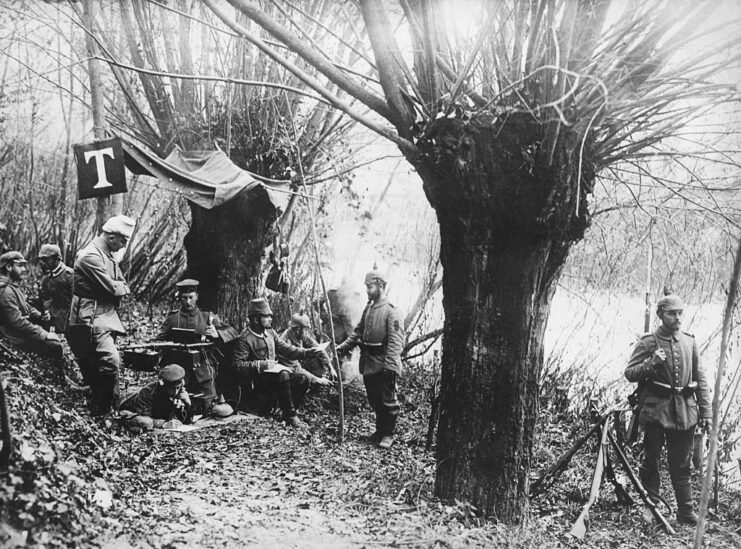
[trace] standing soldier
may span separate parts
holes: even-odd
[[[53,244],[43,244],[40,249],[38,257],[41,268],[44,274],[40,286],[39,298],[50,315],[50,324],[56,332],[62,334],[66,332],[73,292],[73,270],[62,262],[61,249]]]
[[[177,339],[175,330],[189,330],[198,341],[202,340],[213,344],[213,347],[197,354],[192,367],[186,378],[187,389],[203,395],[203,406],[197,406],[194,413],[206,413],[219,417],[227,417],[234,411],[230,405],[217,403],[216,378],[219,366],[223,364],[229,354],[225,346],[239,337],[237,331],[226,324],[214,313],[202,310],[197,306],[199,282],[193,279],[185,279],[176,284],[180,307],[169,314],[161,326],[157,339],[164,341]],[[178,359],[182,358],[182,351],[165,351],[163,358],[166,363],[173,362],[178,363]]]
[[[65,380],[63,368],[63,348],[56,334],[48,332],[41,327],[39,323],[49,319],[28,303],[21,287],[22,282],[26,275],[26,261],[23,255],[17,251],[11,251],[0,255],[0,334],[4,335],[9,341],[20,348],[43,356],[47,356],[55,361],[55,367],[61,372],[63,384]]]
[[[359,369],[363,377],[369,402],[376,415],[376,429],[369,439],[385,449],[392,447],[400,407],[396,394],[396,380],[401,371],[401,355],[405,340],[403,319],[401,314],[389,301],[386,294],[386,277],[376,269],[366,273],[365,280],[366,291],[369,301],[362,315],[360,322],[349,337],[337,347],[337,355],[349,352],[356,346],[360,346],[361,350]]]
[[[114,338],[126,333],[116,309],[122,297],[131,293],[113,254],[126,246],[134,230],[135,220],[123,215],[118,215],[108,219],[102,228],[102,232],[78,253],[74,267],[74,294],[71,305],[68,340],[81,368],[85,382],[91,386],[91,412],[95,415],[104,415],[117,405],[120,358]]]
[[[644,428],[644,460],[640,470],[641,481],[652,500],[658,504],[660,492],[660,475],[659,470],[662,447],[666,444],[669,470],[678,508],[677,515],[678,522],[696,526],[698,519],[693,507],[690,468],[695,428],[702,421],[701,427],[707,431],[710,425],[711,411],[709,391],[704,371],[699,364],[699,353],[693,336],[680,331],[681,321],[684,306],[678,295],[666,295],[658,301],[656,313],[662,324],[652,333],[644,335],[637,343],[625,371],[625,376],[630,382],[639,382],[640,402],[639,422]]]

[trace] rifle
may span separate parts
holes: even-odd
[[[589,519],[589,511],[591,507],[595,502],[598,496],[607,458],[605,452],[605,448],[609,431],[609,427],[606,421],[607,417],[606,415],[600,423],[602,429],[596,463],[589,498],[573,526],[570,535],[582,541],[586,533]]]
[[[9,357],[14,360],[18,362],[22,362],[23,358],[5,344],[4,342],[0,341],[0,350],[1,350]]]
[[[606,421],[608,416],[605,415],[596,422],[586,434],[582,437],[552,466],[548,469],[544,475],[530,485],[529,496],[533,498],[549,489],[555,481],[565,470],[568,466],[572,458],[581,448],[600,428]]]
[[[144,349],[152,349],[169,348],[186,349],[199,348],[213,346],[213,342],[184,343],[180,343],[168,341],[163,341],[161,342],[150,342],[131,344],[129,346],[120,348],[123,351],[134,351]]]
[[[634,487],[643,501],[649,508],[651,512],[656,519],[663,527],[668,534],[674,535],[675,531],[659,511],[656,505],[651,499],[632,469],[629,464],[626,455],[611,433],[608,432],[608,438],[616,453],[619,459],[626,471]]]

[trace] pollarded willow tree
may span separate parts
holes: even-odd
[[[274,61],[257,55],[257,49],[238,35],[214,24],[215,15],[199,3],[183,1],[160,4],[146,0],[121,0],[96,9],[93,28],[88,30],[97,41],[100,61],[107,64],[108,122],[116,131],[136,138],[164,157],[176,146],[185,151],[222,149],[235,164],[266,180],[289,181],[295,173],[303,174],[306,185],[322,181],[331,159],[333,173],[351,169],[347,157],[332,157],[354,122],[313,92],[295,87],[301,81]],[[187,274],[201,280],[201,306],[214,308],[236,325],[246,324],[246,303],[262,290],[262,261],[266,247],[272,244],[279,214],[264,188],[258,187],[210,211],[191,203],[191,226],[184,242],[187,253]],[[333,48],[331,44],[323,48],[338,66],[352,63],[357,56],[352,45],[357,39],[346,29],[346,41]],[[304,27],[304,39],[316,44],[322,43],[324,27],[303,16],[291,18]],[[149,266],[147,257],[134,257],[136,272],[145,271]],[[326,9],[325,21],[343,16],[339,10]],[[284,20],[283,12],[272,5],[271,16]],[[290,199],[284,215],[297,205],[296,193]],[[84,21],[82,10],[73,6],[79,21]],[[312,68],[301,62],[304,71]]]
[[[339,2],[348,13],[348,25],[361,16],[363,25],[355,30],[373,55],[376,84],[334,67],[313,44],[301,38],[300,28],[278,23],[254,0],[228,0],[238,14],[259,25],[290,52],[280,51],[240,27],[222,1],[204,0],[224,22],[356,120],[394,142],[421,176],[427,197],[437,214],[441,237],[445,321],[442,363],[443,389],[437,448],[436,492],[445,499],[468,500],[485,513],[515,523],[524,516],[538,398],[538,376],[543,360],[543,338],[555,284],[572,244],[581,239],[590,221],[590,200],[598,173],[612,164],[635,157],[677,131],[708,104],[728,101],[733,92],[711,82],[718,65],[699,33],[710,12],[708,5],[674,1],[634,2],[599,0],[460,1],[456,0],[363,0]],[[371,114],[356,111],[336,95],[338,91],[365,105]],[[301,4],[319,20],[329,1]],[[314,74],[308,75],[295,65],[297,58],[311,65]],[[301,10],[294,2],[273,1],[287,10]]]

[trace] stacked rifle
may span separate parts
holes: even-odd
[[[611,446],[618,461],[622,465],[638,495],[667,533],[672,534],[676,533],[672,527],[659,511],[656,504],[650,498],[629,463],[626,455],[610,428],[609,418],[616,410],[612,410],[600,416],[597,421],[586,434],[582,437],[552,466],[538,479],[530,485],[529,496],[533,498],[547,491],[567,468],[572,458],[585,444],[593,436],[598,438],[599,444],[589,497],[571,530],[570,535],[580,540],[584,539],[588,526],[590,509],[598,497],[599,491],[603,476],[613,484],[618,501],[626,505],[631,505],[635,503],[633,499],[616,477],[610,460],[609,447]]]

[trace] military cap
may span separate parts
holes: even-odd
[[[22,253],[18,251],[10,251],[0,255],[0,268],[2,268],[9,264],[14,263],[21,263],[25,264],[27,262]]]
[[[664,295],[658,302],[657,305],[657,312],[661,311],[665,311],[684,310],[684,304],[679,296],[675,294]]]
[[[176,364],[169,364],[162,367],[159,372],[159,376],[161,380],[165,383],[172,384],[177,383],[184,379],[185,375],[185,370],[180,366]]]
[[[264,298],[258,298],[250,301],[248,307],[248,315],[272,315],[273,313],[266,299]]]
[[[364,284],[368,285],[373,283],[380,282],[385,285],[387,282],[385,275],[378,270],[374,269],[365,274],[365,280]]]
[[[199,281],[192,279],[185,279],[175,284],[180,293],[197,292],[199,287]]]
[[[122,235],[127,238],[131,238],[134,230],[135,220],[125,215],[119,215],[109,218],[102,227],[103,232]]]
[[[39,258],[57,257],[61,258],[61,252],[60,248],[56,245],[52,244],[43,244],[40,249],[38,255]]]
[[[308,316],[300,314],[293,314],[289,322],[289,327],[302,327],[308,329],[310,328],[310,322]]]

